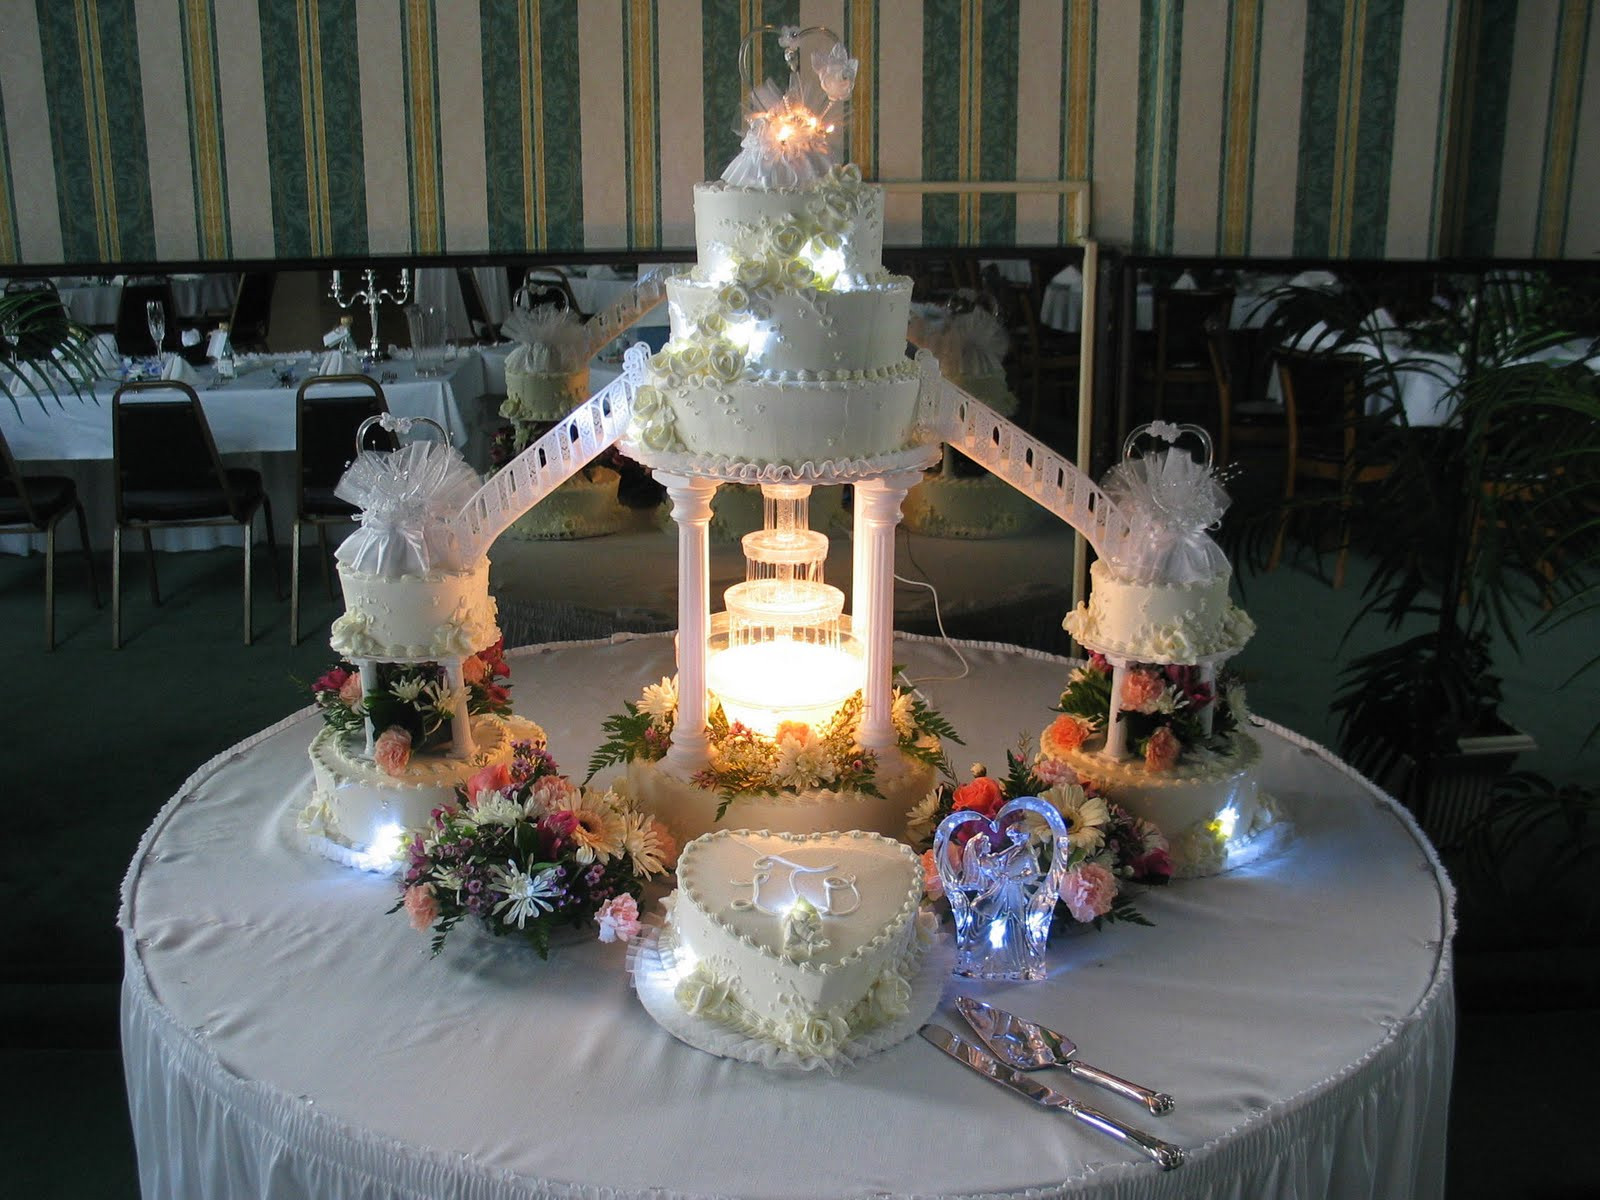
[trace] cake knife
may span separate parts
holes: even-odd
[[[1112,1137],[1139,1150],[1164,1170],[1174,1169],[1184,1162],[1184,1150],[1053,1090],[1032,1078],[1014,1070],[977,1045],[936,1024],[929,1023],[921,1026],[919,1032],[923,1038],[969,1068],[1043,1107],[1060,1110]]]
[[[988,1049],[1009,1067],[1024,1071],[1050,1066],[1061,1066],[1079,1079],[1105,1088],[1142,1104],[1155,1116],[1172,1111],[1175,1101],[1171,1095],[1153,1091],[1118,1077],[1077,1059],[1075,1043],[1063,1035],[974,998],[963,996],[956,999],[956,1007]]]

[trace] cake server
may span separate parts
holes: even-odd
[[[1043,1107],[1063,1111],[1096,1129],[1142,1152],[1164,1170],[1174,1169],[1184,1162],[1184,1150],[1051,1089],[1038,1081],[1011,1068],[979,1046],[936,1024],[928,1023],[919,1027],[921,1036],[953,1058],[995,1082]]]
[[[1143,1105],[1154,1115],[1163,1115],[1173,1109],[1175,1101],[1171,1095],[1151,1090],[1118,1077],[1077,1059],[1075,1043],[1064,1035],[973,998],[962,996],[955,1001],[957,1009],[989,1050],[1008,1066],[1023,1071],[1058,1065],[1083,1081],[1103,1087]]]

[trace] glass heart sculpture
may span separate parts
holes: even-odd
[[[956,923],[957,974],[988,980],[1024,981],[1045,978],[1045,947],[1070,854],[1067,826],[1054,806],[1037,797],[1016,797],[999,809],[992,821],[974,810],[953,811],[939,826],[934,839],[934,857]],[[1036,825],[1027,819],[1031,813],[1051,832],[1047,848],[1035,834]]]

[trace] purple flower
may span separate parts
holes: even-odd
[[[482,881],[476,878],[470,878],[466,884],[466,890],[471,894],[475,896],[482,891]]]

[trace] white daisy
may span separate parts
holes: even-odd
[[[676,847],[662,829],[649,815],[635,812],[626,814],[623,818],[622,842],[637,872],[644,875],[655,875],[666,871],[668,861],[676,854]]]
[[[487,789],[478,792],[474,804],[466,809],[465,816],[478,826],[498,825],[511,826],[524,817],[523,805],[500,791]]]
[[[931,836],[940,803],[940,792],[935,788],[907,813],[906,837],[911,843],[920,844]]]
[[[1073,847],[1092,853],[1102,845],[1110,815],[1104,800],[1098,797],[1089,797],[1080,785],[1063,783],[1044,791],[1042,798],[1055,807],[1067,825],[1069,839]]]
[[[901,691],[896,693],[893,701],[891,717],[898,736],[902,739],[910,738],[915,731],[914,706],[915,700],[912,693]]]
[[[560,895],[557,868],[549,867],[534,875],[527,874],[520,870],[513,861],[508,861],[506,870],[496,867],[491,874],[491,886],[505,893],[506,898],[495,905],[493,912],[497,915],[504,913],[503,920],[509,923],[514,920],[519,929],[523,929],[527,919],[554,910],[548,898]]]
[[[404,703],[414,703],[425,687],[428,682],[423,678],[419,676],[406,679],[402,679],[392,682],[390,686],[390,693]]]
[[[780,786],[801,790],[833,781],[837,775],[837,768],[827,755],[826,748],[816,736],[808,731],[806,735],[788,734],[779,741],[773,773]]]

